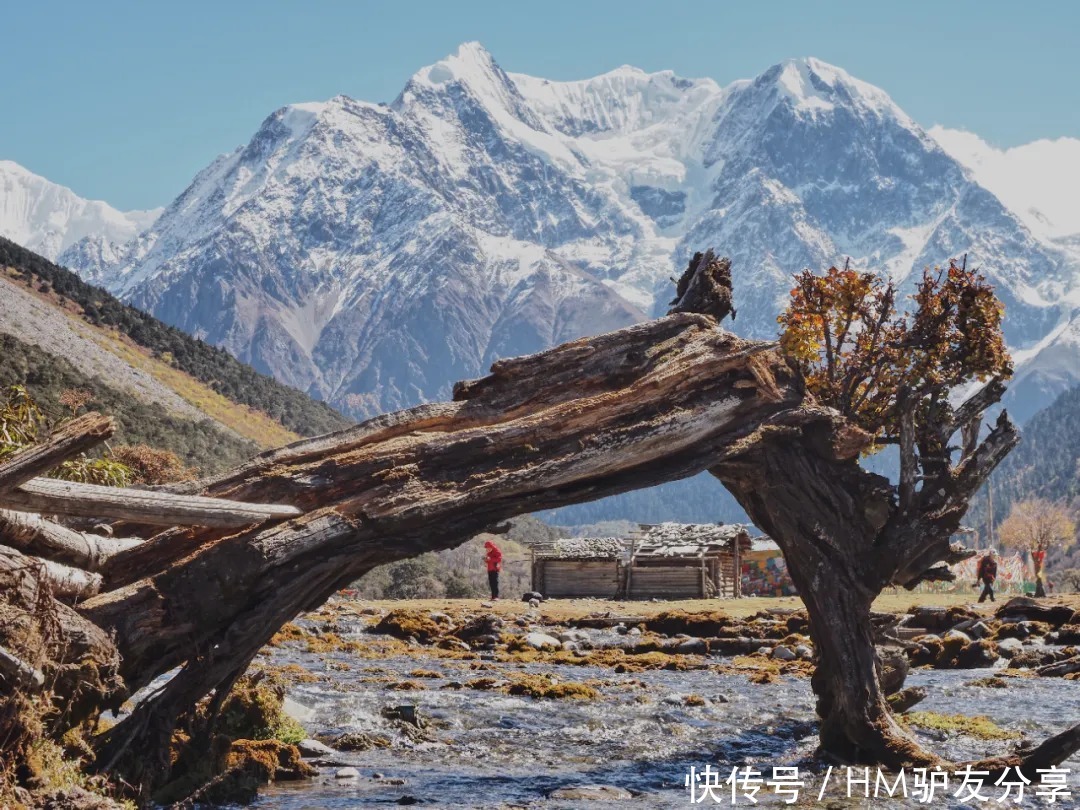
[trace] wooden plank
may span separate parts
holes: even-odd
[[[46,441],[20,450],[0,464],[0,494],[8,493],[66,461],[106,441],[115,431],[115,424],[112,419],[95,412],[91,412],[68,422],[52,433]]]
[[[247,503],[222,499],[169,494],[164,492],[117,488],[39,478],[34,478],[12,492],[0,494],[0,506],[45,514],[127,520],[143,524],[168,526],[187,525],[227,528],[247,526],[273,519],[281,519],[299,516],[303,512],[294,506]]]

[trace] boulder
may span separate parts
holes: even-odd
[[[558,638],[538,631],[534,631],[525,635],[524,640],[525,644],[535,649],[542,650],[547,649],[556,650],[561,648],[561,643]]]
[[[1016,638],[1005,638],[997,641],[998,652],[1004,657],[1008,658],[1012,658],[1023,650],[1023,642]]]
[[[1072,608],[1066,605],[1025,597],[1015,597],[1011,599],[996,612],[998,618],[1016,617],[1024,620],[1044,622],[1056,629],[1070,621],[1074,612]]]
[[[335,779],[354,779],[359,778],[360,775],[358,770],[354,767],[349,766],[347,767],[339,768],[335,773]]]
[[[783,661],[788,661],[795,660],[796,654],[792,649],[784,645],[780,645],[772,650],[772,658]]]
[[[804,660],[809,660],[813,658],[813,652],[812,648],[806,645],[797,645],[794,651],[797,657]]]
[[[302,756],[307,757],[319,757],[338,754],[335,750],[326,744],[314,739],[309,738],[303,740],[296,744]]]

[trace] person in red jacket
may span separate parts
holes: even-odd
[[[991,602],[995,601],[993,586],[996,579],[998,567],[995,550],[991,549],[980,561],[978,567],[977,576],[978,580],[976,584],[977,587],[980,580],[984,587],[978,601],[980,603],[984,602],[988,596]]]
[[[494,601],[499,598],[499,573],[502,567],[502,562],[503,556],[501,551],[495,543],[489,540],[484,543],[486,550],[487,548],[486,560],[491,597]]]

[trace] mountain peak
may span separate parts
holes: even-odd
[[[841,68],[814,57],[799,57],[785,60],[769,68],[752,83],[757,86],[775,87],[780,98],[787,100],[797,111],[813,115],[830,112],[838,106],[853,106],[880,116],[887,116],[906,121],[910,120],[882,89],[856,78]]]
[[[474,86],[488,83],[502,71],[489,53],[479,42],[472,41],[461,44],[454,53],[435,63],[420,70],[412,76],[410,83],[430,86],[437,86],[457,81]]]

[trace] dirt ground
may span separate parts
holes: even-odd
[[[609,613],[613,616],[646,617],[673,610],[682,610],[690,613],[720,611],[735,617],[748,617],[762,610],[773,608],[801,609],[803,605],[799,597],[752,597],[739,599],[709,599],[670,601],[620,601],[596,599],[552,599],[540,604],[539,612],[542,618],[557,622],[598,613]],[[989,615],[1010,597],[1001,596],[996,603],[978,604],[975,590],[970,594],[946,594],[910,593],[901,589],[889,589],[874,602],[874,609],[883,612],[905,612],[913,605],[935,605],[945,607],[963,605]],[[388,610],[405,606],[428,611],[462,610],[481,611],[481,599],[429,599],[425,600],[381,600],[368,603]],[[503,599],[493,602],[487,613],[518,615],[523,604],[519,599]],[[1055,597],[1052,601],[1065,603],[1080,611],[1080,593]]]

